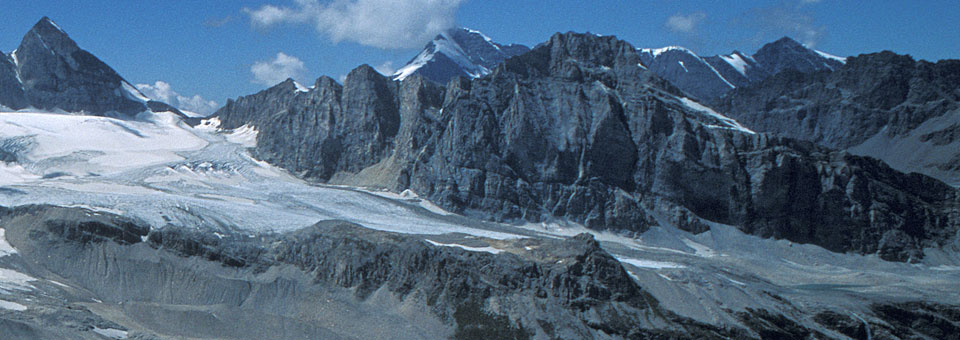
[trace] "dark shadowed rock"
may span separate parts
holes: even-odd
[[[784,37],[776,41],[765,45],[754,54],[753,58],[768,74],[772,75],[789,70],[791,70],[803,73],[808,73],[825,70],[834,70],[844,65],[840,61],[826,57],[788,37]]]
[[[12,58],[5,54],[0,53],[0,105],[4,106],[11,109],[20,109],[25,108],[28,104],[25,97],[22,86],[19,80],[17,67]]]
[[[134,114],[145,110],[144,102],[135,97],[141,94],[112,69],[90,53],[79,48],[69,36],[48,18],[43,18],[26,34],[16,52],[20,78],[22,82],[25,94],[31,106],[40,109],[59,109],[70,112],[85,112],[93,114],[104,114],[110,112],[126,114]]]

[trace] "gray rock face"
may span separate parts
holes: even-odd
[[[11,55],[0,58],[0,105],[13,109],[33,108],[45,110],[58,110],[96,115],[114,114],[133,115],[148,109],[145,97],[106,64],[88,52],[79,48],[67,34],[49,18],[44,17],[25,35],[19,47]]]
[[[830,147],[848,149],[856,153],[881,158],[903,171],[919,171],[956,184],[960,178],[953,160],[960,159],[960,153],[956,148],[957,136],[953,131],[957,123],[956,114],[960,97],[960,60],[946,60],[935,63],[919,61],[890,52],[883,52],[848,58],[847,64],[832,72],[808,73],[784,72],[755,86],[738,89],[716,103],[716,107],[745,125],[757,130],[816,142]]]
[[[712,66],[724,79],[732,84],[736,87],[748,86],[770,76],[769,71],[762,66],[751,56],[738,51],[735,51],[728,55],[721,55],[706,57],[702,59]],[[720,98],[718,96],[712,98]]]
[[[788,37],[784,37],[772,43],[766,44],[753,55],[753,59],[769,74],[774,75],[783,71],[792,70],[804,73],[808,73],[825,70],[834,70],[844,65],[840,61],[826,57]]]
[[[306,337],[395,339],[438,338],[474,339],[585,338],[604,336],[619,338],[651,337],[678,338],[693,336],[709,339],[727,338],[742,333],[687,320],[659,307],[656,299],[635,283],[619,263],[586,233],[564,240],[515,240],[498,246],[514,249],[511,253],[493,254],[432,245],[417,237],[370,230],[346,222],[328,221],[292,233],[254,237],[230,233],[219,238],[197,229],[171,226],[156,230],[118,216],[88,214],[83,211],[45,206],[30,206],[3,211],[4,229],[32,268],[74,285],[106,304],[123,307],[109,315],[118,320],[134,321],[140,328],[131,331],[160,337],[209,336],[244,339],[271,338],[297,339]],[[357,319],[345,319],[337,313],[352,314],[362,312]]]
[[[443,84],[456,77],[478,77],[488,74],[495,67],[506,59],[529,51],[528,47],[517,44],[504,45],[494,42],[480,32],[464,28],[454,28],[441,33],[432,41],[428,43],[422,52],[412,59],[391,77],[396,80],[402,80],[413,75],[419,75],[427,79]]]
[[[18,109],[26,107],[27,103],[17,72],[17,67],[12,58],[5,54],[0,53],[0,105],[4,106],[11,109]]]
[[[641,57],[632,46],[613,37],[560,33],[530,52],[506,61],[488,76],[472,80],[460,79],[444,88],[416,77],[394,84],[364,66],[351,73],[342,89],[329,78],[321,78],[313,91],[297,93],[289,83],[232,102],[216,113],[228,128],[252,123],[259,131],[256,155],[308,179],[324,182],[383,187],[397,191],[409,189],[451,211],[499,221],[547,221],[558,218],[582,223],[591,228],[641,233],[660,219],[697,233],[708,228],[701,219],[737,226],[748,233],[820,245],[837,252],[880,253],[884,259],[902,261],[921,258],[923,246],[937,247],[958,230],[956,190],[928,177],[898,173],[879,162],[789,139],[758,135],[738,129],[737,125],[678,97],[682,92],[637,65]]]
[[[736,88],[756,84],[770,76],[785,71],[792,71],[804,73],[836,69],[843,65],[841,61],[823,53],[806,47],[790,38],[785,37],[779,40],[765,45],[752,56],[736,51],[728,55],[720,55],[708,57],[700,57],[693,52],[684,48],[674,46],[657,49],[640,49],[643,65],[659,76],[669,81],[689,95],[704,101],[713,101]]]

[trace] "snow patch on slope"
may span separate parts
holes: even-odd
[[[757,133],[743,126],[735,120],[718,113],[715,111],[695,101],[685,97],[679,99],[682,104],[692,109],[705,114],[718,120],[727,126],[718,126],[708,125],[708,127],[723,128],[728,128],[752,134],[756,134]]]
[[[816,53],[822,57],[840,62],[845,64],[847,60],[847,58],[837,56],[830,54],[817,50],[812,50]]]
[[[17,250],[10,244],[6,241],[5,236],[5,229],[0,228],[0,258],[11,255],[17,253]]]
[[[735,53],[730,55],[720,55],[719,57],[729,64],[731,66],[739,73],[746,76],[746,70],[747,64],[745,60],[741,58],[739,54]]]
[[[17,311],[23,311],[27,310],[27,307],[21,304],[14,302],[4,300],[0,300],[0,309],[3,309]]]
[[[640,268],[657,269],[681,269],[687,267],[677,263],[634,258],[616,257],[618,261],[635,266]]]
[[[459,244],[451,243],[450,244],[446,243],[441,243],[437,242],[427,239],[425,241],[435,246],[450,247],[460,248],[468,251],[477,252],[485,252],[493,254],[497,254],[503,251],[497,248],[489,247],[472,247]]]
[[[0,268],[0,294],[11,294],[11,292],[15,290],[24,291],[32,289],[30,282],[38,280],[30,276],[11,269],[4,268]]]
[[[229,142],[239,144],[249,148],[254,148],[257,144],[257,138],[258,132],[255,127],[246,124],[235,129],[226,134],[226,137]]]
[[[108,328],[103,328],[93,327],[92,331],[105,337],[113,339],[126,339],[128,336],[128,332],[123,330]]]

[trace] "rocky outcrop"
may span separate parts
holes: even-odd
[[[644,338],[648,337],[720,339],[747,333],[698,323],[666,311],[587,233],[564,240],[473,240],[495,243],[506,252],[495,254],[434,245],[417,237],[371,230],[342,221],[327,221],[295,232],[249,236],[231,233],[215,236],[209,232],[175,226],[154,229],[118,216],[50,206],[27,206],[3,211],[3,225],[10,239],[33,269],[74,285],[102,303],[122,307],[106,315],[163,338],[191,335],[236,338],[260,338],[274,331],[273,338],[298,338],[320,336],[327,338],[426,338],[449,337],[457,339],[494,338]],[[371,313],[362,318],[381,321],[368,326],[351,319],[347,324],[330,325],[325,316],[359,310]],[[394,332],[379,333],[395,322],[402,322]],[[172,318],[183,319],[173,324],[157,323]]]
[[[960,60],[945,60],[935,63],[920,61],[890,52],[881,52],[849,58],[847,64],[832,72],[806,73],[784,72],[754,86],[737,89],[717,102],[716,108],[755,130],[811,141],[834,148],[848,149],[856,153],[881,158],[903,171],[919,171],[953,183],[960,179],[952,161],[960,156],[954,144],[958,140],[951,130],[958,120],[953,115],[958,109],[960,74]]]
[[[756,134],[682,96],[682,92],[637,65],[640,57],[632,46],[614,38],[570,33],[558,34],[529,53],[508,60],[488,76],[473,80],[460,79],[444,87],[414,77],[397,85],[364,66],[351,73],[342,88],[329,78],[321,78],[311,92],[296,92],[290,83],[231,102],[215,114],[229,128],[252,123],[259,131],[256,155],[308,179],[324,182],[383,187],[398,191],[410,189],[451,211],[502,221],[545,221],[558,218],[582,223],[591,228],[641,233],[660,219],[696,233],[708,229],[705,220],[734,225],[752,234],[817,244],[838,252],[880,253],[885,259],[903,261],[922,258],[921,248],[944,243],[958,229],[956,191],[932,178],[899,173],[877,161],[786,139]]]

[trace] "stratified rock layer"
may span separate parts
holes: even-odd
[[[878,253],[885,259],[903,261],[920,258],[924,247],[937,247],[956,233],[957,190],[928,177],[898,173],[880,162],[794,140],[755,134],[687,99],[677,89],[639,66],[637,49],[612,37],[560,33],[530,52],[508,60],[483,79],[453,81],[444,88],[416,77],[393,83],[364,65],[349,74],[343,86],[323,77],[310,92],[298,92],[291,82],[230,102],[216,114],[225,129],[250,124],[259,131],[256,156],[308,179],[324,182],[383,187],[398,191],[410,189],[447,209],[499,221],[546,221],[557,218],[583,223],[590,228],[639,233],[662,220],[697,233],[709,228],[701,219],[737,226],[748,233],[817,244],[838,252]]]

